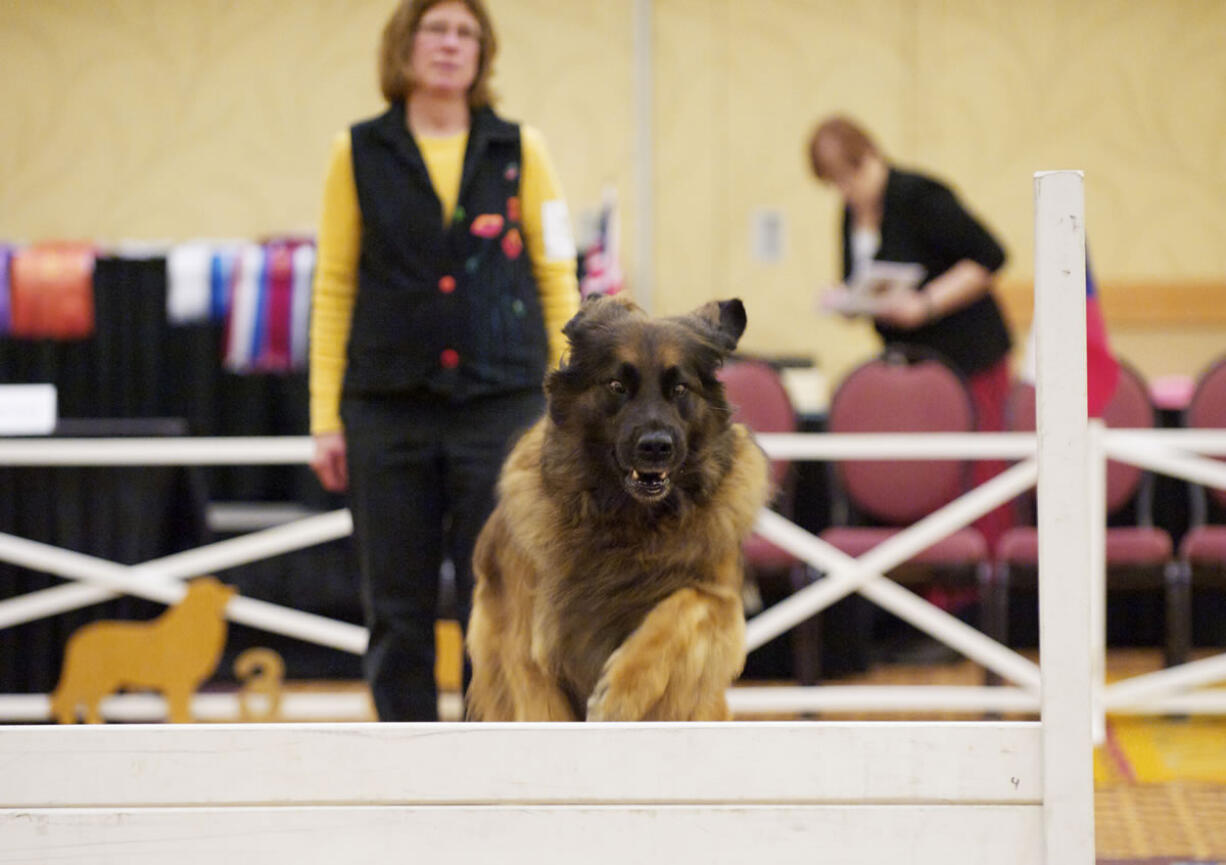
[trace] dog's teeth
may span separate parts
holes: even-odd
[[[668,473],[667,471],[663,471],[661,472],[660,473],[660,480],[664,480],[668,478]]]
[[[640,478],[639,472],[636,470],[632,470],[631,475],[634,480],[639,480]]]

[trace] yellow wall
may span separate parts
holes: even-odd
[[[1226,286],[1226,53],[1224,0],[864,0],[654,0],[654,43],[654,310],[679,312],[714,296],[741,295],[750,307],[745,349],[814,356],[832,379],[877,346],[868,328],[815,315],[812,295],[837,273],[837,201],[808,177],[802,145],[816,118],[832,111],[850,111],[873,130],[892,159],[946,177],[999,235],[1011,253],[1005,280],[1028,280],[1033,266],[1031,172],[1048,168],[1084,168],[1087,174],[1089,236],[1100,281],[1193,280]],[[174,239],[313,230],[326,145],[334,131],[381,108],[374,77],[374,48],[392,0],[3,0],[0,11],[0,239],[59,237]],[[622,193],[626,268],[634,273],[633,0],[489,0],[504,45],[495,80],[505,114],[536,124],[546,135],[575,212],[596,204],[606,183]],[[1226,347],[1226,331],[1167,324],[1120,333],[1119,346],[1148,375],[1193,371]],[[750,222],[757,208],[775,208],[785,219],[785,255],[779,263],[758,263],[751,254]]]

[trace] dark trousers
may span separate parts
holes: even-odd
[[[544,411],[543,393],[535,390],[485,398],[456,406],[430,397],[346,397],[342,404],[350,482],[349,495],[370,640],[363,664],[380,721],[437,720],[434,627],[438,613],[440,567],[445,557],[454,563],[458,620],[466,628],[473,589],[472,553],[477,535],[494,506],[496,482],[502,463],[518,433],[530,426]]]

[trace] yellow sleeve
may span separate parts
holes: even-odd
[[[520,189],[522,200],[522,221],[526,243],[538,288],[550,349],[550,369],[557,367],[566,346],[561,327],[578,311],[579,297],[576,269],[576,252],[570,220],[561,186],[541,134],[533,127],[521,125],[522,172]]]
[[[346,353],[353,308],[356,295],[357,267],[361,244],[361,218],[352,166],[350,134],[346,131],[337,135],[333,142],[325,180],[312,298],[309,369],[310,415],[311,433],[318,434],[339,431],[342,426],[339,414],[341,390],[346,364]]]

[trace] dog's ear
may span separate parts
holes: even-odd
[[[556,424],[563,425],[570,404],[586,385],[596,361],[601,355],[601,346],[612,338],[619,325],[628,318],[637,317],[646,318],[646,313],[626,296],[591,295],[583,301],[579,310],[562,329],[570,348],[563,358],[560,366],[547,374],[544,383],[548,404],[548,413]]]
[[[691,315],[706,325],[716,338],[720,346],[725,352],[730,353],[734,350],[746,328],[747,318],[743,303],[738,297],[727,300],[708,302],[694,311]]]
[[[563,328],[563,333],[574,348],[586,329],[603,329],[618,320],[634,313],[642,314],[642,310],[627,297],[620,295],[611,296],[596,294],[584,299],[578,311]]]

